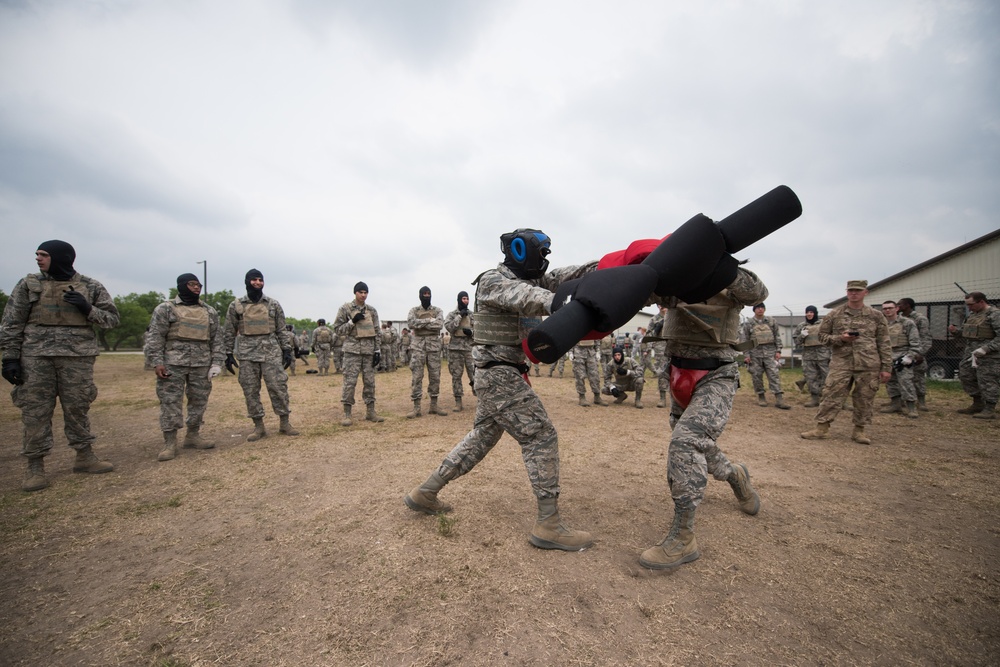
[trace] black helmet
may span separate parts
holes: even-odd
[[[518,277],[526,279],[537,279],[544,275],[548,267],[549,263],[546,257],[550,252],[550,237],[538,230],[521,228],[501,236],[501,248],[505,256],[504,265],[510,268]]]

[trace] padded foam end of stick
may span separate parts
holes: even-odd
[[[738,266],[738,261],[730,255],[726,254],[721,257],[711,275],[699,285],[690,291],[676,295],[681,300],[687,303],[696,303],[704,301],[717,294],[730,285],[736,278]]]
[[[643,306],[657,285],[659,278],[657,271],[650,266],[642,264],[636,264],[605,269],[586,274],[577,288],[574,299],[588,307],[597,314],[597,324],[592,328],[602,331],[611,331],[627,323]]]
[[[565,305],[529,333],[523,346],[529,357],[543,363],[554,363],[594,329],[596,330],[597,314],[585,305],[575,300]]]
[[[719,257],[724,253],[725,243],[719,228],[709,217],[699,214],[682,225],[654,249],[641,264],[653,267],[660,276],[655,290],[658,295],[668,296],[691,290],[706,279],[718,262]]]
[[[718,226],[725,240],[725,250],[731,254],[736,253],[768,235],[802,215],[801,202],[792,190],[782,184],[719,222]]]

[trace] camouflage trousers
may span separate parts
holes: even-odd
[[[156,378],[156,393],[160,403],[160,427],[162,431],[172,431],[180,429],[184,426],[198,428],[203,422],[203,418],[212,389],[212,382],[208,377],[209,366],[197,367],[168,365],[167,369],[170,374],[167,378]],[[188,403],[188,415],[186,423],[183,416],[183,400],[186,392]]]
[[[455,398],[461,398],[464,394],[464,389],[462,381],[463,371],[467,374],[470,385],[474,384],[475,372],[475,368],[472,358],[471,350],[449,349],[448,366],[452,379],[453,394]]]
[[[850,393],[853,406],[853,425],[862,426],[871,423],[875,396],[879,387],[879,371],[855,371],[848,369],[831,368],[824,386],[820,404],[816,419],[817,423],[833,423]]]
[[[913,382],[916,395],[920,398],[926,396],[926,379],[928,368],[927,360],[921,360],[920,362],[912,366],[913,372]]]
[[[344,354],[342,400],[343,405],[355,405],[356,386],[360,375],[363,385],[362,399],[365,404],[369,405],[375,403],[375,371],[372,354],[361,354],[346,352]]]
[[[520,444],[522,456],[533,492],[538,499],[559,497],[559,459],[557,434],[539,398],[515,368],[500,365],[489,368],[477,368],[474,387],[478,400],[473,428],[445,458],[438,470],[442,477],[449,480],[468,473],[491,451],[506,431]]]
[[[557,361],[550,365],[549,372],[549,377],[552,377],[554,372],[558,372],[561,378],[563,376],[567,357],[565,355],[561,357]]]
[[[341,345],[336,347],[333,347],[331,352],[334,366],[337,372],[344,372],[345,366],[345,354]]]
[[[988,405],[995,405],[1000,397],[1000,358],[988,357],[979,358],[977,368],[972,368],[970,357],[962,360],[959,366],[959,379],[964,391],[972,397],[981,396],[983,402]]]
[[[265,413],[260,397],[262,378],[266,387],[274,413],[281,416],[290,414],[287,375],[278,361],[258,362],[254,361],[240,360],[238,379],[244,393],[249,417],[253,419],[262,418]]]
[[[577,348],[574,352],[572,367],[575,378],[577,394],[582,395],[587,394],[586,385],[588,381],[593,394],[597,394],[601,391],[600,362],[599,350],[595,347],[588,348]]]
[[[675,508],[682,511],[694,510],[703,499],[709,473],[717,480],[724,481],[732,474],[733,469],[727,457],[716,444],[729,419],[736,390],[739,371],[735,362],[711,371],[697,382],[686,410],[671,398],[670,422],[672,430],[668,453],[668,483]]]
[[[78,450],[91,446],[96,438],[90,431],[89,412],[90,405],[97,398],[97,388],[93,380],[94,357],[40,357],[22,356],[21,360],[24,383],[14,387],[11,393],[13,405],[21,410],[23,428],[22,455],[31,458],[45,456],[53,445],[52,420],[57,396],[62,409],[64,421],[64,433],[71,448]]]
[[[329,343],[321,343],[316,346],[317,368],[320,373],[325,373],[329,371],[331,359],[331,347]]]
[[[775,350],[771,346],[770,351],[754,349],[750,354],[750,363],[748,369],[752,379],[754,391],[758,394],[765,393],[763,377],[766,373],[768,385],[772,393],[776,395],[782,393],[778,364],[774,357]]]
[[[607,381],[607,385],[603,388],[602,393],[609,395],[612,393],[610,389],[612,385],[623,391],[640,391],[644,385],[644,376],[627,376],[623,377],[613,373]]]
[[[814,396],[821,396],[829,369],[829,361],[830,359],[828,354],[818,354],[819,350],[813,351],[807,348],[803,352],[802,360],[803,368],[803,375],[808,387],[809,393]]]
[[[907,403],[917,401],[917,395],[914,383],[914,374],[913,367],[911,366],[897,370],[893,367],[891,377],[886,386],[887,391],[889,398],[898,398]]]
[[[669,358],[666,352],[666,343],[659,341],[652,343],[654,354],[652,362],[652,366],[653,372],[658,382],[658,390],[665,393],[669,391]]]
[[[439,394],[442,361],[439,349],[428,352],[420,349],[411,350],[411,358],[410,367],[412,375],[411,382],[411,400],[420,400],[422,396],[422,388],[425,365],[428,373],[428,395],[432,398],[437,398]]]

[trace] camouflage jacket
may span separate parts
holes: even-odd
[[[29,323],[33,306],[38,302],[42,293],[42,282],[53,280],[47,273],[30,274],[16,284],[11,294],[0,321],[0,345],[4,359],[18,359],[22,356],[56,357],[61,356],[78,357],[95,356],[99,354],[97,337],[94,328],[111,329],[119,324],[119,313],[111,296],[99,281],[77,273],[66,283],[77,285],[93,308],[85,318],[90,326],[58,326]]]
[[[530,280],[517,277],[511,269],[501,263],[494,269],[488,270],[476,278],[475,313],[515,314],[521,317],[541,317],[549,314],[554,291],[565,281],[578,278],[596,269],[597,260],[585,264],[554,269],[539,278]],[[520,345],[515,346],[484,344],[473,344],[473,361],[478,368],[495,361],[516,364],[524,364],[526,357]]]
[[[286,330],[285,319],[282,307],[278,301],[263,294],[259,303],[264,303],[268,306],[269,326],[270,332],[265,335],[240,335],[239,329],[242,316],[237,312],[241,304],[244,309],[254,303],[246,295],[232,302],[229,306],[224,327],[224,353],[234,354],[237,359],[256,362],[276,361],[280,363],[282,350],[293,350],[292,334]]]
[[[753,340],[758,344],[750,351],[751,355],[755,350],[762,354],[772,355],[781,348],[781,340],[779,328],[775,320],[765,315],[760,321],[754,316],[741,325],[740,341],[748,341]],[[755,334],[755,328],[759,326],[770,328],[771,342],[763,343],[757,342],[757,337]]]
[[[917,328],[920,340],[920,355],[927,355],[933,345],[933,339],[930,330],[930,326],[928,318],[924,315],[913,310],[907,317],[913,321]]]
[[[820,326],[820,341],[831,346],[832,351],[830,368],[845,370],[891,372],[892,354],[886,318],[881,312],[868,306],[864,306],[859,310],[852,310],[846,303],[823,317]],[[843,332],[856,331],[860,333],[851,343],[846,343],[840,338]]]
[[[471,310],[466,310],[466,315],[462,316],[462,311],[455,309],[446,316],[444,325],[447,332],[451,335],[449,343],[449,349],[454,350],[471,350],[473,338],[462,333],[460,334],[464,317],[468,317],[467,328],[474,329],[474,320]]]
[[[908,354],[915,359],[920,354],[921,344],[920,336],[915,323],[911,319],[898,315],[893,323],[887,320],[890,337],[890,344],[892,348],[893,358],[903,357]]]
[[[980,332],[992,329],[992,338],[967,338],[963,358],[969,358],[973,350],[983,347],[987,352],[987,358],[1000,358],[1000,309],[990,306],[980,313],[970,313],[966,319],[963,327],[968,326],[975,326]],[[958,338],[964,338],[962,331],[953,334]]]
[[[407,326],[411,330],[413,337],[411,344],[411,349],[429,352],[440,352],[442,344],[441,337],[441,332],[444,326],[444,310],[432,305],[426,309],[421,306],[417,306],[410,309],[407,319]]]
[[[615,383],[616,382],[624,382],[625,378],[641,377],[644,373],[644,367],[636,359],[623,355],[623,362],[620,364],[613,360],[606,364],[603,375],[605,382]],[[622,375],[617,374],[620,369],[625,369],[626,373]]]
[[[379,333],[381,326],[378,314],[375,308],[367,304],[359,306],[355,299],[342,305],[339,309],[333,324],[334,331],[343,337],[343,352],[347,353],[372,355],[377,352],[381,354],[381,342]],[[358,338],[356,334],[356,327],[352,318],[363,310],[367,313],[371,320],[375,335],[371,337]]]
[[[207,341],[169,337],[171,325],[179,320],[175,306],[184,306],[179,297],[174,300],[162,303],[154,309],[145,339],[144,350],[146,365],[152,367],[163,365],[199,367],[222,364],[225,359],[223,335],[217,312],[211,306],[199,301],[198,305],[207,310],[209,324]]]

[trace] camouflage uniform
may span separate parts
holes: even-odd
[[[761,397],[765,394],[763,376],[766,374],[771,392],[778,398],[783,394],[780,381],[779,366],[775,357],[780,350],[780,334],[777,324],[772,318],[765,316],[759,319],[755,316],[744,323],[741,332],[741,341],[753,341],[756,345],[744,356],[749,359],[748,368],[752,378],[754,391]]]
[[[339,374],[344,372],[344,343],[345,337],[335,332],[333,339],[331,350],[331,356],[335,369],[335,373]]]
[[[793,339],[797,345],[802,346],[802,360],[804,377],[810,393],[813,398],[817,399],[821,396],[824,384],[828,373],[831,354],[830,347],[819,342],[820,317],[811,322],[807,320],[799,324],[793,332]]]
[[[444,314],[441,308],[431,305],[426,308],[419,306],[411,308],[408,314],[407,323],[408,327],[413,333],[413,339],[410,346],[411,356],[411,401],[421,401],[423,391],[422,387],[425,365],[428,373],[428,395],[435,404],[439,394],[442,354],[443,347],[440,333],[444,325]]]
[[[615,337],[609,334],[609,335],[601,339],[600,344],[600,358],[601,368],[603,368],[612,361],[613,355],[613,348],[615,345]]]
[[[921,342],[918,330],[913,321],[898,314],[893,322],[887,320],[893,360],[902,359],[903,363],[900,369],[893,363],[892,376],[886,386],[888,396],[892,399],[901,400],[906,403],[916,403],[917,397],[913,380],[913,363],[920,355]],[[906,364],[907,356],[911,363]]]
[[[586,395],[587,391],[586,383],[589,382],[592,393],[597,397],[602,390],[600,363],[599,344],[598,340],[581,340],[573,349],[573,359],[572,368],[575,378],[577,394],[582,398]]]
[[[383,330],[381,347],[382,355],[381,365],[386,372],[396,372],[398,365],[398,352],[399,334],[393,326],[389,323],[385,323]]]
[[[409,367],[410,361],[410,348],[412,340],[412,335],[409,331],[404,329],[400,334],[399,348],[400,354],[400,360],[403,365]]]
[[[624,392],[632,391],[636,393],[636,400],[637,408],[641,403],[641,395],[644,384],[644,369],[636,359],[624,355],[621,365],[613,359],[605,368],[604,375],[605,385],[601,392],[606,395],[615,395],[614,388]]]
[[[380,321],[376,309],[366,303],[360,306],[355,299],[340,306],[334,322],[334,331],[343,338],[343,375],[342,404],[346,406],[354,406],[356,386],[360,374],[363,384],[362,398],[366,406],[374,405],[376,399],[375,392],[375,373],[372,356],[377,353],[381,356]],[[363,312],[366,316],[356,324],[353,321],[354,316]]]
[[[451,480],[467,473],[492,450],[505,431],[519,443],[533,492],[538,499],[559,497],[559,459],[557,433],[543,406],[522,372],[526,367],[524,351],[515,340],[508,344],[474,343],[473,358],[476,368],[474,388],[478,401],[473,428],[445,458],[437,472],[444,479]],[[540,278],[531,280],[518,278],[512,270],[503,264],[480,275],[476,280],[475,312],[477,317],[483,314],[515,314],[522,318],[521,327],[525,332],[546,316],[555,289],[564,281],[580,277],[596,267],[596,262],[552,270]],[[476,342],[483,336],[482,326],[476,326]]]
[[[984,311],[977,313],[970,313],[956,337],[964,338],[966,342],[962,360],[959,366],[959,379],[965,392],[974,399],[978,399],[992,412],[1000,397],[1000,309],[989,305]],[[987,353],[976,358],[976,367],[972,365],[972,352],[981,348]]]
[[[667,356],[667,343],[662,337],[662,331],[665,320],[665,314],[658,312],[650,321],[649,327],[644,339],[652,350],[652,369],[657,379],[658,390],[663,400],[666,394],[669,390],[669,360]],[[665,408],[665,403],[657,405]]]
[[[331,356],[335,335],[325,324],[320,325],[313,331],[312,338],[312,349],[316,353],[317,361],[317,368],[320,375],[328,375],[330,366]]]
[[[21,454],[30,460],[43,458],[53,446],[52,422],[57,396],[62,408],[65,433],[69,446],[78,452],[89,451],[96,438],[90,430],[89,409],[98,394],[93,378],[94,363],[99,352],[94,326],[108,330],[119,324],[119,314],[112,298],[102,284],[95,279],[76,273],[67,281],[55,280],[47,273],[30,274],[16,284],[11,293],[0,323],[0,344],[4,360],[21,360],[23,384],[15,385],[11,393],[13,403],[22,413],[23,434]],[[92,308],[85,316],[74,306],[61,300],[61,294],[71,288],[83,295]]]
[[[210,306],[200,301],[193,305],[186,305],[177,297],[171,301],[162,303],[154,309],[146,337],[144,349],[146,363],[151,367],[165,366],[169,376],[156,378],[156,393],[160,403],[160,427],[163,432],[176,431],[185,426],[195,430],[201,425],[212,388],[209,370],[211,366],[221,366],[225,359],[223,335],[217,312]],[[188,402],[188,414],[186,422],[183,417],[183,399],[186,391]]]
[[[260,396],[262,378],[266,387],[274,413],[280,417],[287,417],[290,413],[287,375],[282,367],[283,352],[292,353],[292,334],[286,330],[284,313],[279,301],[263,295],[256,304],[247,295],[235,300],[229,305],[224,327],[224,349],[226,354],[232,354],[239,360],[238,379],[244,394],[249,418],[256,420],[263,419],[265,412]]]
[[[560,379],[564,374],[564,369],[566,361],[568,355],[564,355],[555,362],[550,365],[548,377],[553,377],[554,372],[558,371]]]
[[[855,310],[845,304],[825,315],[820,324],[820,342],[831,347],[832,352],[829,372],[824,387],[816,420],[818,424],[831,424],[841,409],[852,387],[853,422],[856,427],[862,427],[871,422],[874,398],[879,388],[879,372],[890,372],[892,367],[892,354],[886,318],[880,311],[868,306]],[[849,331],[856,331],[860,334],[849,344],[841,341],[841,334]]]
[[[468,378],[471,386],[474,382],[475,368],[472,357],[473,338],[468,335],[465,330],[474,330],[474,319],[467,308],[464,313],[459,309],[455,309],[448,314],[444,324],[445,328],[451,335],[448,347],[448,366],[452,379],[453,397],[460,402],[465,393],[462,381],[464,371]]]
[[[907,315],[903,315],[913,321],[916,326],[920,340],[920,347],[917,362],[912,365],[914,390],[921,410],[926,410],[925,404],[926,388],[926,378],[928,367],[925,356],[930,352],[933,342],[928,318],[921,313],[914,310]]]

